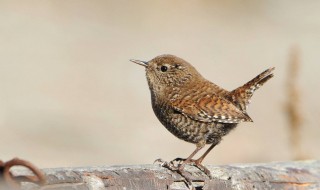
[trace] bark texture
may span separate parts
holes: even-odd
[[[297,162],[282,162],[255,164],[240,164],[216,166],[206,166],[211,171],[213,178],[211,180],[195,167],[191,166],[186,167],[187,174],[193,180],[193,184],[198,190],[202,189],[235,190],[272,189],[296,189],[300,190],[307,189],[320,189],[320,161],[301,161]],[[105,166],[93,167],[71,168],[63,168],[43,169],[47,179],[47,183],[41,189],[51,190],[64,189],[103,190],[101,189],[120,190],[140,189],[155,190],[163,190],[167,189],[176,190],[183,190],[188,189],[184,182],[184,178],[178,174],[156,165],[132,165],[124,166]],[[29,183],[23,183],[22,189],[39,189],[39,186]],[[26,175],[30,173],[26,170],[16,169],[11,172],[15,175]]]

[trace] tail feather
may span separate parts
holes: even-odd
[[[250,100],[255,90],[256,91],[258,89],[266,82],[274,76],[272,72],[273,72],[275,68],[274,67],[266,70],[248,82],[242,86],[237,88],[229,93],[228,98],[233,102],[244,112],[246,112],[246,109],[250,102]]]

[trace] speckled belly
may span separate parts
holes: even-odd
[[[167,107],[158,108],[154,110],[156,115],[162,124],[174,135],[180,139],[192,143],[197,143],[204,139],[207,144],[218,143],[224,135],[228,134],[229,131],[236,127],[237,124],[230,124],[218,123],[214,122],[208,123],[197,121],[185,116],[178,112],[176,112]]]

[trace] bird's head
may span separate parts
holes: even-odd
[[[160,55],[147,62],[143,61],[135,60],[129,60],[140,65],[144,66],[146,69],[146,74],[148,82],[150,87],[155,87],[156,86],[164,88],[168,87],[181,86],[187,85],[197,79],[200,75],[193,66],[184,60],[180,58],[173,55]]]

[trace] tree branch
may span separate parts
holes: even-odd
[[[211,180],[195,167],[191,166],[186,167],[187,174],[193,181],[193,185],[198,189],[211,189],[226,190],[232,189],[237,190],[248,189],[320,189],[320,161],[301,161],[299,162],[285,162],[254,164],[240,164],[217,166],[206,166],[211,171],[213,178]],[[169,189],[176,190],[183,190],[187,189],[183,177],[176,173],[156,165],[133,165],[129,166],[109,166],[93,167],[71,168],[65,168],[43,169],[47,179],[47,184],[40,189],[92,189],[96,190],[105,189],[111,190],[136,189],[159,190]],[[24,183],[21,189],[38,189],[39,187],[30,183]],[[15,175],[26,175],[27,170],[16,169],[11,172]]]

